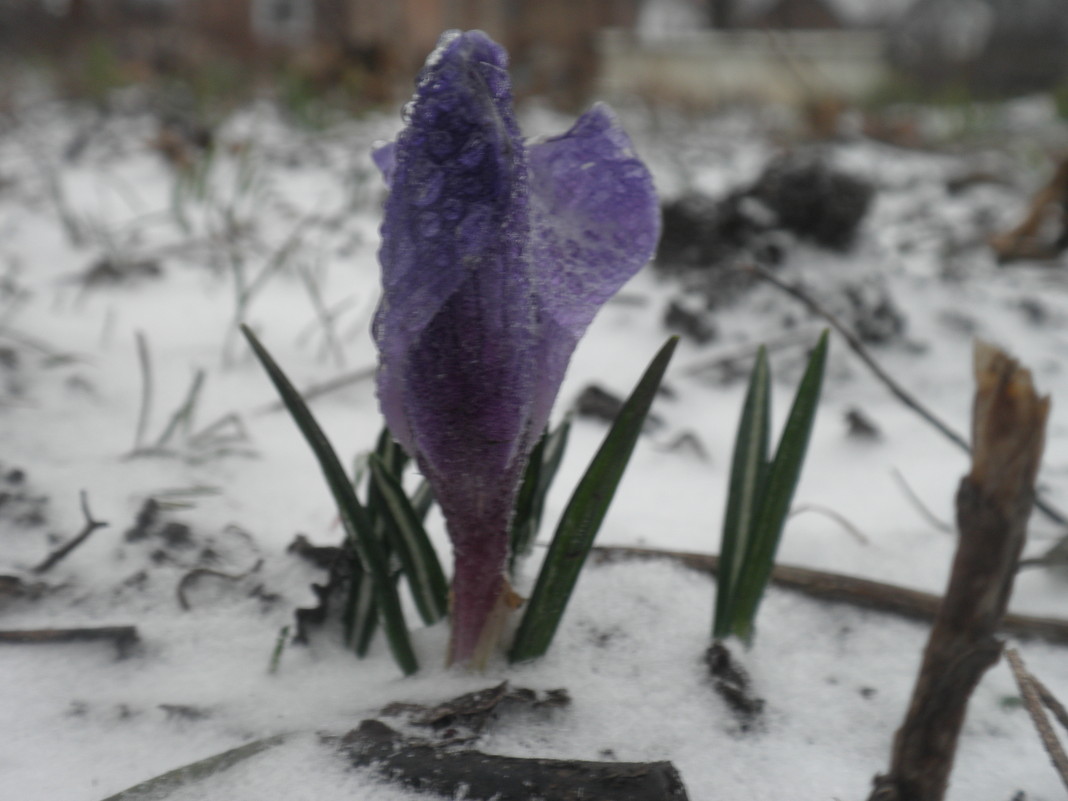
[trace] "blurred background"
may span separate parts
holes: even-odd
[[[816,133],[833,134],[845,108],[862,109],[868,117],[893,104],[912,101],[959,104],[1040,93],[1048,96],[1057,113],[1068,111],[1068,4],[1063,0],[389,0],[0,0],[0,104],[30,83],[45,83],[63,96],[106,104],[115,88],[138,85],[158,101],[197,115],[224,109],[267,94],[310,122],[326,108],[356,112],[402,101],[410,94],[413,76],[443,29],[483,29],[510,49],[517,95],[542,97],[555,107],[571,110],[597,96],[618,102],[629,99],[690,111],[713,110],[732,103],[777,103],[797,108]],[[902,129],[876,132],[903,139],[911,135],[907,121],[873,120],[864,125]]]

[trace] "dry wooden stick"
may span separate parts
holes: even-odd
[[[896,398],[923,418],[953,443],[967,452],[972,451],[966,439],[928,409],[882,368],[855,334],[832,313],[820,304],[800,287],[785,282],[772,272],[758,264],[750,264],[748,268],[767,281],[803,303],[814,313],[826,320],[845,340],[847,344]],[[1033,504],[1051,520],[1059,525],[1068,526],[1068,516],[1034,493]]]
[[[995,347],[977,342],[975,352],[976,391],[973,412],[972,469],[961,481],[956,500],[959,543],[945,596],[933,625],[906,718],[896,734],[888,773],[876,777],[869,801],[940,801],[945,794],[969,698],[985,672],[999,659],[1003,644],[994,636],[1005,613],[1026,536],[1026,526],[1033,503],[1034,483],[1043,448],[1050,399],[1037,396],[1028,371]]]
[[[778,564],[773,567],[771,582],[780,588],[794,591],[824,601],[847,604],[928,623],[935,619],[942,601],[940,596],[881,582],[791,565]],[[620,546],[594,546],[593,557],[599,563],[628,559],[668,559],[699,571],[716,575],[719,568],[719,556],[709,554]],[[999,631],[1023,639],[1040,639],[1057,644],[1068,644],[1068,620],[1008,613],[1001,620]]]
[[[7,630],[0,631],[0,644],[59,644],[79,642],[90,642],[102,640],[112,640],[121,656],[125,656],[139,640],[137,629],[133,626],[106,626],[96,627],[63,629]]]
[[[108,526],[107,522],[98,521],[93,518],[89,509],[86,493],[83,489],[80,494],[82,511],[86,522],[78,535],[53,552],[43,561],[31,570],[38,575],[47,572],[79,546],[97,529]]]
[[[1015,649],[1009,648],[1004,652],[1019,687],[1026,708],[1055,769],[1067,788],[1068,786],[1068,757],[1056,736],[1051,725],[1042,708],[1042,697],[1039,691],[1039,682],[1025,667],[1021,658]]]

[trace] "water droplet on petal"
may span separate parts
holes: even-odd
[[[438,214],[432,211],[424,211],[419,214],[417,224],[420,235],[426,238],[433,238],[437,236],[441,229],[441,222]]]
[[[450,197],[445,200],[441,205],[441,213],[443,218],[448,221],[454,222],[460,219],[463,215],[464,209],[464,205],[459,199]]]
[[[480,164],[486,155],[487,145],[486,140],[480,134],[475,134],[468,138],[456,159],[464,169],[472,169]]]
[[[417,207],[423,208],[432,204],[439,198],[444,184],[444,173],[439,170],[424,169],[419,172],[425,173],[418,177],[413,173],[411,177],[413,189],[412,194],[412,203]]]
[[[441,161],[448,157],[454,151],[454,141],[452,135],[447,131],[438,129],[430,132],[427,138],[427,150],[434,159]]]

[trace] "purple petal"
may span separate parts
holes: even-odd
[[[373,147],[371,154],[372,160],[381,173],[388,188],[392,185],[392,181],[396,158],[395,154],[396,150],[396,142],[389,142],[384,144]]]
[[[529,147],[535,288],[541,310],[547,319],[541,343],[541,377],[534,421],[539,430],[546,421],[573,349],[601,306],[652,257],[660,232],[659,204],[650,174],[632,150],[632,144],[608,106],[597,104],[578,119],[566,134]]]
[[[530,273],[529,208],[525,154],[512,110],[504,50],[479,32],[445,36],[420,76],[415,97],[407,112],[408,122],[393,151],[392,190],[386,202],[382,236],[383,297],[372,329],[382,357],[378,383],[381,408],[393,433],[430,476],[444,509],[478,508],[497,516],[496,507],[512,503],[508,476],[518,468],[534,390],[530,365],[537,338]]]

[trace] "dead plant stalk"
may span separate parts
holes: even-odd
[[[930,634],[908,712],[895,738],[888,773],[876,777],[869,801],[940,801],[945,794],[968,701],[983,674],[999,659],[1004,644],[994,636],[1007,609],[1033,503],[1035,479],[1043,448],[1050,400],[1035,393],[1029,372],[997,348],[981,342],[975,348],[976,391],[973,410],[971,471],[960,482],[956,503],[959,543],[945,595]]]

